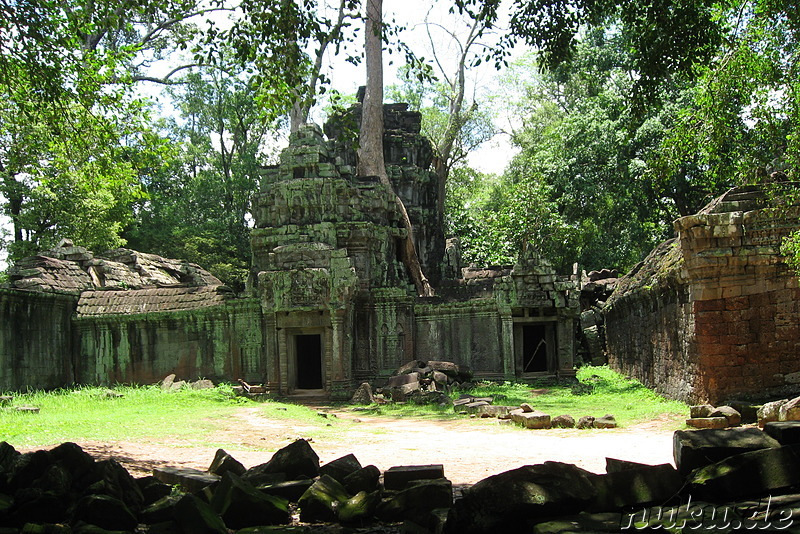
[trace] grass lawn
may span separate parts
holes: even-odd
[[[0,439],[20,448],[46,446],[69,441],[142,441],[183,440],[194,445],[224,446],[215,435],[241,407],[255,408],[263,418],[290,420],[304,428],[308,435],[336,437],[347,432],[349,424],[333,418],[326,419],[310,408],[273,401],[257,402],[234,396],[229,384],[206,390],[185,389],[164,392],[157,386],[117,386],[110,395],[108,389],[93,387],[16,394],[11,407],[0,408]],[[578,373],[579,385],[555,382],[521,383],[484,383],[469,393],[478,396],[495,396],[495,404],[517,405],[525,402],[554,416],[567,413],[576,418],[585,415],[601,416],[612,412],[622,427],[660,416],[678,420],[686,417],[688,410],[685,404],[663,399],[635,381],[628,380],[605,367],[584,367]],[[363,408],[362,413],[386,416],[446,419],[464,417],[454,413],[452,408],[390,404]],[[40,408],[40,413],[17,412],[15,406],[34,406]]]

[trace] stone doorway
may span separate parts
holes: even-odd
[[[543,324],[529,324],[521,326],[522,334],[522,368],[523,373],[545,372],[549,371],[548,356],[547,327]]]
[[[516,376],[533,376],[554,374],[559,367],[558,356],[557,324],[556,320],[530,317],[514,318],[514,353]]]
[[[294,336],[294,351],[295,355],[294,362],[294,389],[301,390],[320,390],[324,388],[323,365],[323,346],[321,334],[299,334]]]

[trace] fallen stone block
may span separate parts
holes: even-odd
[[[252,467],[242,477],[248,479],[262,475],[280,473],[284,474],[287,480],[292,480],[302,478],[315,478],[319,473],[319,458],[306,439],[299,439],[278,450],[268,462]]]
[[[551,416],[542,412],[535,411],[533,412],[511,412],[511,421],[528,429],[544,429],[551,428]]]
[[[123,531],[130,532],[136,529],[138,521],[135,515],[121,500],[105,495],[86,495],[78,501],[74,514],[74,521],[81,521],[112,531]]]
[[[690,418],[685,421],[686,425],[699,429],[723,429],[728,427],[729,425],[728,419],[724,417],[706,417],[702,418]]]
[[[480,406],[473,412],[482,418],[499,417],[509,416],[514,407],[493,405],[488,405]]]
[[[405,489],[384,498],[377,507],[375,514],[380,520],[394,522],[408,519],[415,520],[425,516],[435,509],[452,507],[453,501],[452,483],[448,479],[440,478],[428,480],[416,480],[409,483]]]
[[[614,416],[610,414],[606,414],[605,416],[595,419],[593,423],[594,428],[608,429],[613,428],[617,428],[617,423]]]
[[[348,492],[353,495],[363,491],[369,493],[377,490],[379,486],[380,471],[375,465],[369,465],[361,469],[346,476],[343,481],[343,485]]]
[[[215,454],[215,456],[208,470],[209,473],[221,476],[228,472],[232,473],[239,476],[243,475],[246,471],[245,467],[228,453],[222,449],[218,449]]]
[[[352,404],[365,405],[369,405],[375,403],[375,398],[371,387],[368,382],[363,382],[356,390],[351,398],[350,403]]]
[[[405,385],[419,382],[420,376],[418,372],[412,372],[412,373],[396,375],[389,378],[386,385],[387,388],[396,388]]]
[[[779,408],[779,421],[785,421],[800,420],[800,397],[796,397],[783,404]]]
[[[157,479],[166,484],[173,485],[179,485],[186,491],[190,493],[196,493],[209,486],[216,484],[221,478],[220,476],[204,472],[196,469],[188,468],[178,468],[165,466],[155,468],[153,474]]]
[[[229,528],[236,529],[261,525],[287,524],[291,519],[288,509],[288,500],[273,496],[260,491],[236,475],[230,472],[225,474],[215,490],[210,504],[212,508],[224,521]]]
[[[578,532],[586,532],[601,533],[610,532],[619,533],[623,518],[623,514],[611,512],[590,514],[585,512],[579,514],[566,516],[555,519],[548,520],[536,524],[529,530],[534,534],[570,534]]]
[[[348,475],[360,470],[362,467],[360,463],[353,454],[348,454],[324,465],[319,468],[319,473],[322,475],[326,475],[330,476],[339,482],[343,484],[345,479]]]
[[[381,501],[381,497],[380,492],[376,491],[370,493],[361,491],[343,503],[342,503],[337,512],[339,521],[344,524],[370,520],[374,516]]]
[[[711,405],[707,404],[698,405],[690,406],[690,418],[708,418],[715,409],[715,407]]]
[[[214,511],[211,506],[200,499],[191,494],[186,494],[175,504],[175,523],[180,526],[180,531],[184,534],[198,533],[209,534],[228,534],[228,530],[222,519]]]
[[[444,470],[442,464],[432,464],[429,465],[396,466],[392,467],[384,472],[384,487],[388,490],[403,490],[409,482],[413,481],[429,479],[440,479],[444,478]]]
[[[551,423],[551,428],[574,428],[576,424],[574,418],[569,415],[565,414],[552,418]]]
[[[764,432],[768,435],[776,440],[782,445],[789,445],[800,444],[800,421],[774,421],[767,423],[764,427]]]
[[[781,446],[778,442],[757,428],[736,428],[722,430],[710,429],[698,430],[676,431],[673,436],[673,452],[675,463],[679,472],[685,475],[696,469],[719,461],[731,456],[760,449],[772,448]]]
[[[729,406],[720,406],[715,409],[709,416],[711,418],[718,417],[722,417],[726,418],[729,426],[735,427],[740,425],[742,419],[741,415],[738,411],[733,408]]]
[[[525,413],[531,413],[535,411],[535,409],[528,403],[523,403],[518,407]]]
[[[788,402],[788,398],[775,401],[769,402],[762,405],[757,412],[758,423],[759,427],[763,427],[767,422],[778,421],[780,416],[780,407]]]
[[[137,478],[136,482],[143,495],[144,501],[144,505],[150,505],[172,493],[172,486],[164,483],[155,477],[153,476],[147,476],[145,477]]]
[[[647,464],[625,460],[607,457],[606,460],[606,473],[615,473],[623,471],[641,469],[656,467],[650,464]],[[671,465],[669,464],[658,464],[661,465]]]
[[[168,522],[174,520],[175,511],[175,507],[180,498],[179,496],[171,495],[167,495],[152,503],[143,509],[139,516],[140,521],[147,524],[152,524]]]
[[[315,481],[311,479],[302,479],[304,480],[287,481],[257,486],[257,489],[263,493],[285,499],[291,502],[297,502],[303,494]]]
[[[689,493],[699,499],[720,503],[727,502],[747,496],[758,495],[779,490],[800,484],[800,456],[796,445],[750,451],[728,457],[718,462],[698,469],[691,473],[687,481]]]
[[[757,412],[760,407],[759,405],[755,405],[747,401],[732,400],[726,404],[731,407],[741,414],[741,424],[747,424],[756,423],[758,419]]]
[[[301,497],[298,502],[300,510],[300,521],[309,522],[324,521],[331,522],[337,520],[337,509],[350,498],[343,486],[330,476],[322,475]]]
[[[594,427],[594,422],[595,418],[591,416],[583,416],[579,418],[579,419],[576,425],[576,429],[585,429]]]
[[[671,464],[660,464],[662,465],[637,467],[603,475],[598,475],[589,478],[595,488],[597,496],[589,509],[593,511],[613,511],[633,506],[637,507],[657,503],[665,503],[677,495],[683,485],[683,479]]]
[[[589,478],[596,475],[572,465],[558,462],[546,462],[542,464],[525,466],[489,477],[464,490],[463,497],[455,502],[445,527],[445,534],[482,534],[492,532],[529,532],[529,520],[533,518],[553,516],[564,513],[576,513],[588,507],[596,498],[596,490]]]

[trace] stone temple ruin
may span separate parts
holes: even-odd
[[[460,265],[457,239],[445,241],[437,207],[437,177],[431,170],[433,147],[420,133],[420,115],[397,103],[384,106],[386,169],[415,226],[415,243],[424,270],[436,289],[436,297],[420,298],[399,258],[398,246],[404,235],[391,194],[378,181],[356,177],[353,125],[358,124],[359,106],[325,126],[306,125],[293,135],[277,166],[266,169],[253,202],[252,263],[247,292],[236,296],[200,266],[121,249],[98,256],[70,242],[17,263],[0,295],[0,390],[59,387],[72,384],[152,383],[167,375],[258,383],[273,395],[313,394],[336,399],[348,398],[361,382],[383,380],[408,360],[445,360],[471,368],[476,378],[513,380],[543,376],[571,376],[576,361],[606,362],[672,398],[712,402],[736,396],[775,394],[800,386],[800,288],[777,252],[781,238],[797,227],[798,213],[768,209],[766,198],[755,189],[732,190],[697,215],[676,221],[677,238],[662,245],[623,279],[600,273],[560,275],[531,246],[513,266],[482,268]]]
[[[267,169],[253,202],[252,269],[246,295],[235,296],[199,266],[120,249],[100,257],[70,243],[15,264],[8,287],[0,288],[0,389],[49,388],[75,383],[153,382],[169,374],[263,383],[271,394],[288,395],[309,390],[331,398],[348,398],[361,381],[381,379],[411,359],[449,360],[472,368],[476,377],[506,379],[573,373],[580,295],[578,276],[560,276],[532,250],[513,267],[461,268],[456,242],[446,243],[436,208],[437,180],[430,168],[433,155],[431,143],[420,134],[420,115],[401,105],[384,106],[386,168],[414,223],[416,244],[424,271],[437,289],[436,297],[419,299],[397,251],[403,232],[391,194],[379,182],[354,176],[355,152],[347,134],[348,115],[326,126],[327,140],[318,126],[308,125],[293,134],[276,167]],[[357,124],[358,106],[348,118]]]

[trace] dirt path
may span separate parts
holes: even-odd
[[[590,471],[601,473],[605,471],[605,458],[610,457],[651,464],[672,463],[672,432],[662,420],[625,429],[593,430],[554,429],[548,430],[527,430],[501,425],[494,419],[465,419],[441,421],[366,416],[349,412],[331,412],[328,417],[336,417],[332,424],[347,428],[339,432],[321,433],[327,437],[313,439],[312,445],[323,463],[353,452],[363,465],[373,464],[384,470],[396,465],[444,463],[445,475],[456,484],[472,484],[488,476],[521,466],[551,460],[572,463]],[[296,425],[293,421],[266,418],[258,408],[241,408],[209,441],[230,443],[224,448],[247,467],[266,462],[272,455],[264,450],[275,450],[300,437],[306,437],[317,427]],[[112,443],[85,442],[79,444],[97,457],[114,457],[138,476],[149,474],[154,467],[160,465],[206,469],[214,456],[215,448],[175,440],[159,443],[118,442]]]

